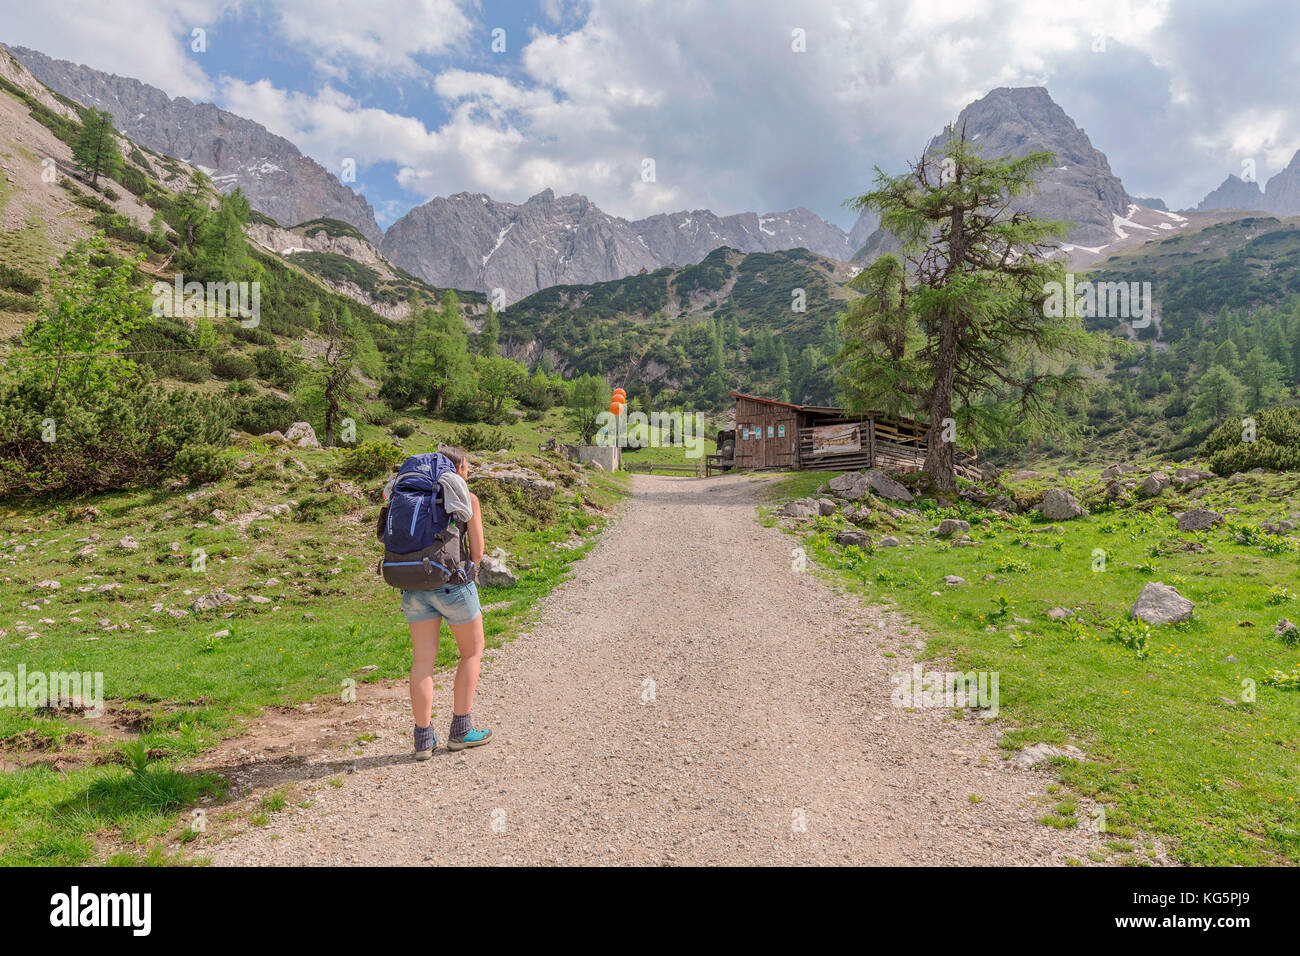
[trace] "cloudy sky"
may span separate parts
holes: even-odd
[[[1105,154],[1131,194],[1163,197],[1173,209],[1191,205],[1249,160],[1261,183],[1288,163],[1300,144],[1300,9],[1292,0],[1205,2],[1198,0],[933,0],[916,4],[882,0],[538,0],[531,2],[444,0],[55,0],[21,4],[7,0],[0,12],[0,40],[126,76],[254,118],[335,172],[348,157],[357,162],[357,187],[373,203],[382,226],[431,196],[470,191],[518,202],[544,188],[584,193],[608,211],[627,217],[705,206],[719,213],[779,210],[802,205],[846,227],[854,220],[841,201],[867,187],[873,165],[896,171],[967,104],[997,86],[1043,85]],[[653,182],[642,177],[645,159],[654,160]]]

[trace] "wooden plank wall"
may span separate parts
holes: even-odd
[[[736,408],[735,466],[739,468],[795,468],[798,436],[798,418],[794,409],[738,397]]]

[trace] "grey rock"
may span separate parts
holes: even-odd
[[[1018,769],[1030,769],[1055,758],[1064,758],[1079,761],[1086,760],[1085,755],[1077,748],[1071,745],[1063,747],[1057,747],[1047,743],[1039,743],[1024,748],[1011,760],[1011,764]]]
[[[881,538],[880,543],[879,541],[881,547],[895,547],[899,546],[899,539],[893,536],[886,536]]]
[[[1159,471],[1146,477],[1136,489],[1136,493],[1140,496],[1146,498],[1159,496],[1170,484],[1170,478],[1165,472]]]
[[[300,447],[307,447],[316,448],[321,447],[311,424],[305,421],[293,422],[285,434],[285,440]]]
[[[776,513],[781,516],[797,518],[810,518],[818,514],[816,503],[811,499],[795,499],[782,506]]]
[[[1180,594],[1174,587],[1158,582],[1148,582],[1132,607],[1131,614],[1134,618],[1155,624],[1166,624],[1182,622],[1191,619],[1194,609],[1194,603]]]
[[[499,587],[512,587],[518,583],[518,578],[501,559],[490,556],[484,556],[478,568],[477,575],[478,586]]]
[[[829,483],[829,489],[849,501],[856,501],[867,495],[870,489],[870,483],[866,476],[859,472],[851,472],[834,477]]]
[[[232,603],[238,602],[240,598],[220,590],[202,596],[194,601],[191,606],[192,610],[197,611],[214,610]]]
[[[1071,616],[1071,612],[1064,608],[1058,606],[1052,608],[1047,611],[1047,617],[1053,620],[1062,620]]]
[[[961,519],[943,519],[935,530],[935,536],[943,538],[950,537],[954,534],[967,532],[971,529],[969,522]]]
[[[867,480],[873,493],[889,500],[912,503],[913,497],[905,487],[879,470],[871,469],[862,473]]]
[[[823,516],[828,516],[836,514],[838,510],[836,502],[831,499],[822,497],[817,500],[818,513]]]
[[[1046,520],[1053,521],[1068,520],[1086,515],[1086,510],[1081,507],[1071,492],[1066,489],[1050,489],[1045,494],[1039,506],[1039,511]]]
[[[965,579],[959,576],[950,574],[944,577],[944,584],[950,586],[958,586],[967,583]]]
[[[1180,531],[1206,531],[1224,521],[1224,516],[1220,513],[1211,509],[1197,508],[1184,512],[1178,516],[1177,523]]]
[[[846,530],[838,533],[835,540],[837,544],[847,547],[850,546],[855,546],[866,550],[871,548],[872,544],[872,539],[870,535],[865,532],[858,530]]]

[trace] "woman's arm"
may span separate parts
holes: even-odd
[[[481,562],[485,549],[481,510],[478,496],[471,493],[470,497],[472,504],[473,513],[468,526],[470,556],[472,561],[477,565]]]

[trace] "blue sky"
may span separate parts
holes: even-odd
[[[337,173],[346,157],[357,161],[357,187],[374,205],[382,226],[431,196],[470,191],[518,202],[544,188],[585,194],[610,213],[632,217],[679,209],[776,211],[802,205],[846,227],[854,220],[840,203],[867,187],[874,164],[896,171],[968,103],[997,86],[1043,85],[1104,152],[1132,195],[1159,195],[1176,208],[1191,205],[1250,160],[1261,182],[1285,166],[1300,145],[1300,10],[1282,0],[1246,0],[1230,5],[1192,0],[935,0],[920,5],[882,0],[545,0],[507,3],[437,0],[47,0],[0,11],[0,39],[151,83],[172,94],[211,101],[264,124]],[[195,28],[206,30],[207,51],[190,50]],[[491,49],[495,29],[504,30],[505,52]],[[656,165],[652,182],[640,175],[646,158]]]

